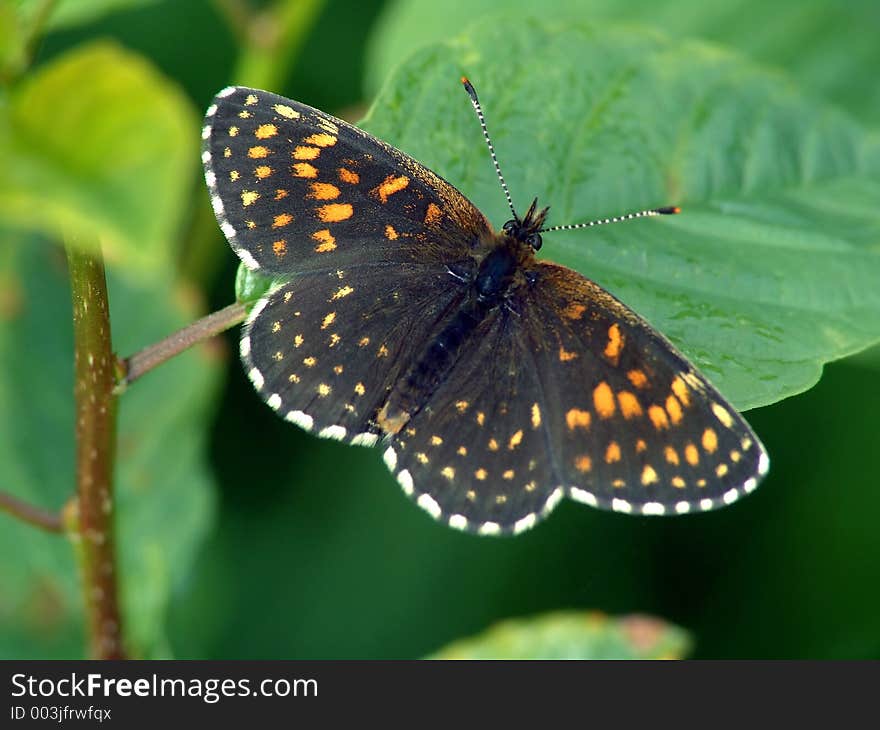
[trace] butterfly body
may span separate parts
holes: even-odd
[[[287,278],[253,307],[242,337],[241,354],[250,379],[269,405],[287,420],[318,435],[369,447],[381,443],[384,460],[406,494],[433,516],[456,528],[486,534],[519,532],[534,525],[565,496],[600,508],[644,514],[677,514],[723,507],[754,488],[768,466],[766,454],[748,425],[699,372],[656,330],[607,291],[574,271],[536,258],[547,209],[530,208],[495,231],[479,210],[448,182],[391,146],[342,121],[300,103],[255,89],[231,88],[220,93],[207,113],[202,155],[213,206],[222,230],[247,267]]]

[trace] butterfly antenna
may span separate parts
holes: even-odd
[[[492,161],[508,203],[510,209],[515,219],[520,220],[515,210],[509,190],[499,165],[494,147],[491,141],[485,121],[484,115],[475,90],[473,86],[467,77],[462,77],[461,81],[465,89],[469,96],[480,123],[484,138],[489,149]]]
[[[540,229],[538,233],[557,231],[578,229],[621,222],[643,217],[678,214],[682,210],[677,206],[668,206],[629,213],[622,215],[575,224],[557,225]]]

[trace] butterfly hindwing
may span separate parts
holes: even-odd
[[[203,163],[215,213],[229,242],[248,267],[276,274],[344,268],[367,261],[391,263],[453,261],[466,257],[490,228],[482,214],[449,183],[401,152],[348,123],[306,105],[264,91],[231,86],[218,94],[209,108],[203,130]]]
[[[587,504],[617,511],[650,514],[681,513],[711,509],[728,504],[755,487],[768,468],[767,454],[749,425],[665,338],[608,292],[570,269],[545,262],[538,264],[535,284],[515,305],[522,309],[522,336],[541,380],[549,442],[568,495]]]
[[[449,315],[462,296],[461,287],[443,286],[450,274],[425,266],[399,267],[391,278],[384,266],[360,266],[354,275],[341,269],[298,276],[270,292],[252,310],[241,341],[241,352],[249,377],[268,404],[284,418],[318,435],[370,446],[378,439],[373,419],[394,383],[424,348],[429,334]]]
[[[540,388],[535,371],[523,366],[525,357],[517,331],[517,317],[505,308],[498,308],[472,333],[452,370],[423,407],[390,442],[384,457],[404,491],[432,516],[456,528],[486,534],[519,532],[528,528],[554,507],[564,493],[554,472],[553,456],[543,423]]]

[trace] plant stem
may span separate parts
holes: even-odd
[[[35,506],[4,492],[0,492],[0,510],[30,524],[50,532],[62,532],[63,528],[60,515]]]
[[[73,534],[79,560],[89,632],[90,653],[93,658],[108,659],[124,658],[116,573],[113,484],[116,430],[115,425],[114,367],[115,359],[112,352],[108,300],[103,260],[99,252],[89,251],[73,240],[65,240],[72,295],[73,315],[76,422],[76,472],[77,494],[75,516],[69,521],[77,528]]]
[[[117,386],[117,393],[157,366],[203,340],[214,336],[243,321],[247,313],[246,304],[234,303],[193,323],[155,344],[144,349],[121,362],[123,374]]]

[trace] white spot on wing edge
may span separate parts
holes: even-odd
[[[428,512],[434,519],[438,519],[441,515],[441,509],[438,503],[428,494],[424,493],[419,496],[417,500],[418,506]]]
[[[703,498],[705,499],[700,500],[699,504],[700,508],[704,511],[710,511],[713,507],[713,503],[712,499],[708,498]]]
[[[212,128],[211,125],[205,125],[202,129],[201,136],[203,140],[207,140],[210,136]]]
[[[519,534],[531,528],[536,524],[537,520],[536,514],[532,513],[515,522],[513,529],[514,534]]]
[[[657,516],[665,514],[666,510],[665,506],[661,503],[657,502],[647,502],[642,505],[641,510],[642,514],[645,515]]]
[[[501,533],[501,527],[498,523],[489,521],[482,524],[478,529],[478,534],[485,535],[496,535]]]
[[[769,462],[769,458],[766,452],[762,450],[759,458],[758,467],[758,473],[762,476],[767,474],[769,470],[770,463]]]
[[[258,391],[261,390],[265,382],[263,376],[259,370],[255,367],[252,367],[248,373],[248,376],[254,386]]]
[[[210,188],[214,188],[216,184],[216,177],[213,171],[209,170],[205,172],[205,179],[207,184]],[[206,152],[203,156],[203,161],[210,161],[210,153]],[[206,154],[209,160],[205,160],[205,156]]]
[[[273,393],[266,401],[270,408],[277,411],[281,407],[282,403],[281,397],[277,393]]]
[[[681,501],[675,505],[675,509],[676,513],[681,514],[685,514],[689,512],[691,507],[690,503],[685,501]]]
[[[331,425],[321,430],[318,434],[319,437],[343,441],[347,433],[346,428],[338,425]]]
[[[753,478],[749,478],[743,485],[744,491],[748,493],[754,491],[757,486],[757,480]]]
[[[460,514],[454,514],[449,518],[448,522],[449,526],[455,529],[462,530],[466,530],[468,525],[468,521],[466,517]]]
[[[397,480],[406,495],[411,496],[414,491],[413,479],[410,473],[407,469],[402,469],[397,475]],[[439,506],[437,508],[439,511]]]
[[[562,487],[557,487],[549,496],[542,509],[542,514],[546,514],[552,511],[558,504],[564,495],[564,491]]]
[[[312,417],[302,411],[297,410],[295,411],[289,411],[285,417],[285,420],[292,422],[307,431],[311,431],[315,422]]]
[[[201,157],[202,162],[206,165],[210,163],[212,159],[212,156],[209,150],[204,150]],[[216,178],[212,176],[212,182],[208,184],[212,186],[216,182]],[[211,174],[213,175],[213,171]]]
[[[245,87],[229,86],[223,89],[216,94],[217,98],[224,98],[231,95],[236,92],[239,88],[243,88]]]
[[[249,269],[254,270],[261,269],[260,265],[250,252],[240,247],[236,247],[235,250],[237,254],[242,261]],[[231,241],[229,236],[227,234],[227,240]]]
[[[264,310],[268,303],[268,294],[258,301],[252,308],[246,321],[246,325],[250,325],[259,315]]]
[[[240,355],[242,358],[246,358],[250,355],[251,346],[250,337],[246,335],[241,337],[240,344]]]
[[[384,462],[389,470],[393,472],[396,470],[397,462],[397,456],[396,452],[393,447],[389,446],[383,454],[383,458]]]
[[[570,497],[576,501],[586,504],[592,507],[598,507],[598,501],[594,494],[588,491],[575,487],[571,487],[569,491]]]
[[[380,437],[376,434],[368,432],[364,432],[357,434],[351,439],[350,443],[353,445],[358,445],[368,447],[373,447],[377,442]]]
[[[612,499],[611,506],[612,510],[628,514],[632,511],[632,505],[628,501],[617,498]]]
[[[727,506],[737,500],[739,496],[739,492],[735,489],[730,489],[722,495],[722,499]]]
[[[207,117],[214,116],[212,115],[216,114],[217,109],[217,105],[212,103],[207,109],[205,115]]]

